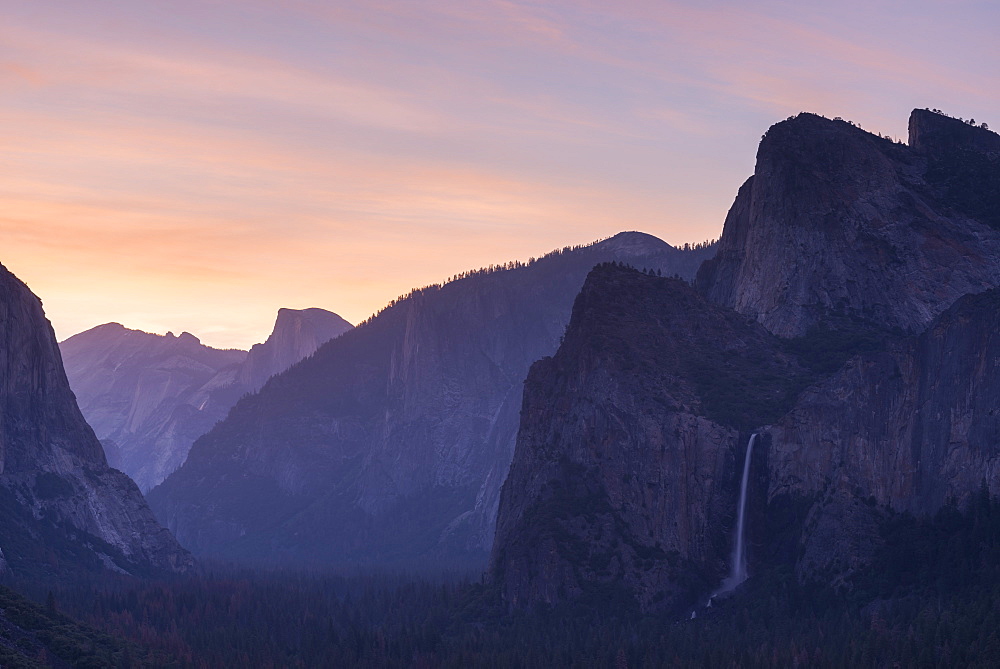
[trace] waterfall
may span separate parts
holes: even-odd
[[[718,590],[713,594],[712,598],[733,590],[747,579],[747,566],[745,542],[745,524],[747,493],[753,447],[758,434],[751,435],[746,452],[743,469],[737,515],[737,521],[734,546],[731,562],[730,574],[723,582]]]

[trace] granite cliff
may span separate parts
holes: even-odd
[[[137,487],[127,476],[108,466],[100,443],[83,418],[67,381],[55,337],[38,300],[23,283],[0,265],[0,507],[4,511],[0,523],[0,570],[13,573],[14,578],[55,579],[83,571],[113,570],[134,573],[184,570],[192,564],[191,557],[155,519]]]
[[[681,280],[655,277],[611,264],[594,269],[576,301],[565,339],[555,355],[533,364],[526,384],[516,451],[502,494],[490,576],[500,582],[504,598],[513,605],[545,602],[624,589],[645,607],[670,606],[696,597],[718,584],[726,568],[747,427],[761,416],[779,418],[811,377],[781,341],[752,320],[709,302]]]
[[[753,317],[774,333],[786,337],[803,336],[813,328],[841,328],[863,322],[872,327],[917,332],[961,296],[1000,284],[1000,220],[994,219],[1000,179],[1000,154],[995,153],[997,134],[930,111],[916,110],[910,120],[911,146],[902,145],[866,132],[847,122],[803,114],[769,128],[761,141],[754,175],[743,185],[727,217],[716,257],[700,269],[696,285],[711,299]],[[965,184],[986,184],[967,193]],[[956,146],[944,140],[956,136]]]
[[[898,513],[930,514],[951,501],[960,505],[983,486],[1000,493],[997,457],[1000,440],[997,322],[1000,275],[1000,228],[991,217],[1000,209],[1000,155],[994,133],[936,113],[917,110],[910,118],[910,147],[871,135],[846,122],[804,114],[773,126],[762,140],[754,176],[741,188],[727,219],[717,255],[701,266],[695,292],[623,269],[595,269],[579,298],[563,344],[553,358],[536,363],[528,378],[516,451],[503,492],[489,576],[509,605],[522,606],[614,591],[646,609],[689,607],[718,585],[729,559],[741,459],[750,433],[759,433],[749,480],[750,571],[763,564],[791,563],[799,577],[850,587],[852,574],[869,561],[881,542],[881,524]],[[760,329],[735,330],[741,318],[759,323]]]
[[[158,335],[130,329],[112,322],[72,336],[60,344],[67,374],[85,417],[102,441],[110,464],[131,476],[145,493],[182,464],[193,442],[220,420],[243,394],[257,391],[270,377],[314,352],[319,345],[352,327],[336,314],[320,309],[280,309],[273,331],[267,340],[247,351],[215,349],[204,345],[192,333]]]
[[[532,262],[472,272],[446,284],[418,290],[392,304],[367,323],[320,348],[312,357],[271,380],[259,393],[238,403],[225,421],[196,442],[186,463],[148,496],[157,514],[194,553],[242,560],[305,564],[363,563],[406,565],[442,561],[481,565],[491,544],[500,487],[511,463],[523,382],[531,362],[554,351],[568,321],[572,302],[590,268],[599,262],[615,259],[690,277],[712,248],[681,251],[642,233],[624,233],[594,245],[564,250]]]
[[[927,516],[949,501],[963,506],[984,484],[994,496],[1000,491],[1000,290],[995,289],[961,298],[919,335],[892,342],[886,349],[854,356],[838,372],[805,391],[791,412],[764,430],[768,444],[767,498],[770,503],[805,502],[809,510],[801,540],[800,575],[824,573],[842,581],[869,558],[878,544],[877,524],[886,510]]]
[[[226,401],[213,400],[213,394],[233,383],[237,367],[246,357],[246,351],[215,349],[202,345],[197,337],[185,332],[178,336],[169,333],[164,336],[128,329],[117,323],[109,323],[75,335],[60,344],[68,377],[82,412],[101,440],[110,464],[128,474],[143,490],[147,490],[181,464],[191,443],[225,415]]]
[[[252,346],[236,375],[236,384],[246,392],[257,392],[268,379],[314,353],[321,345],[353,328],[351,324],[336,314],[322,309],[314,308],[299,310],[283,308],[278,311],[275,324],[271,334],[265,342]]]

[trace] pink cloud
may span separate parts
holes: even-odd
[[[566,0],[528,3],[505,0],[352,3],[178,0],[169,4],[123,3],[113,17],[81,5],[11,4],[0,30],[0,230],[5,240],[4,258],[42,294],[62,335],[103,320],[137,319],[133,326],[211,332],[220,346],[258,342],[279,306],[325,306],[357,321],[407,289],[472,267],[520,258],[627,229],[644,229],[676,243],[716,236],[736,187],[752,168],[755,141],[768,124],[802,109],[852,117],[878,130],[903,125],[908,103],[941,105],[920,95],[952,99],[983,116],[998,102],[992,72],[974,63],[964,71],[910,46],[811,7],[638,1]],[[988,51],[993,43],[971,29],[966,38]]]

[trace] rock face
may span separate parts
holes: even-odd
[[[754,317],[776,334],[787,337],[802,336],[815,326],[834,327],[845,319],[866,322],[881,328],[918,332],[962,295],[980,291],[1000,283],[1000,218],[995,226],[996,202],[979,199],[1000,196],[1000,159],[983,152],[1000,140],[996,134],[935,113],[917,110],[910,119],[912,148],[872,135],[848,123],[804,114],[771,127],[760,144],[755,173],[742,187],[727,218],[717,256],[700,270],[697,284],[711,299]],[[986,184],[967,193],[967,183]],[[960,146],[946,144],[956,136]]]
[[[184,570],[192,564],[190,555],[178,545],[170,533],[158,524],[135,484],[121,472],[108,467],[101,445],[79,411],[64,372],[58,347],[39,300],[15,277],[0,265],[0,506],[3,512],[0,524],[0,542],[5,566],[15,577],[53,579],[80,571],[107,569],[137,573],[165,570]]]
[[[223,417],[238,394],[228,402],[212,396],[234,383],[239,364],[248,356],[245,351],[211,349],[190,333],[159,335],[128,329],[116,323],[109,323],[70,337],[60,345],[65,360],[66,372],[84,415],[104,444],[109,463],[132,477],[142,490],[148,490],[182,463],[192,442]]]
[[[273,379],[256,395],[237,403],[228,418],[195,444],[185,465],[148,495],[157,514],[195,553],[250,560],[305,564],[352,562],[411,565],[434,560],[482,564],[491,545],[499,491],[512,457],[523,383],[530,363],[555,349],[567,323],[572,302],[591,266],[611,258],[690,277],[712,248],[681,251],[642,233],[624,233],[594,245],[555,253],[524,266],[516,264],[472,273],[444,285],[421,289],[385,309],[370,322],[322,347],[314,356]]]
[[[313,354],[321,345],[351,329],[352,325],[338,315],[322,309],[312,308],[301,310],[282,308],[278,312],[273,332],[264,343],[255,345],[251,348],[236,377],[238,384],[249,392],[257,392],[270,377],[287,369],[301,360]]]
[[[880,507],[929,515],[951,498],[961,505],[985,482],[992,494],[1000,493],[1000,293],[1000,288],[980,294],[963,297],[919,335],[894,343],[886,350],[853,357],[839,372],[804,392],[794,409],[766,431],[770,443],[768,500],[806,499],[811,501],[809,529],[803,534],[800,574],[812,574],[818,570],[843,572],[842,577],[871,553],[878,537],[857,528],[873,528]]]
[[[67,339],[60,345],[71,384],[83,412],[104,445],[110,464],[130,475],[144,492],[152,488],[182,464],[193,442],[221,419],[242,395],[259,389],[267,379],[314,352],[319,345],[349,329],[351,325],[335,314],[321,309],[292,310],[280,309],[273,333],[265,343],[256,345],[249,351],[215,349],[202,345],[198,338],[188,333],[159,335],[128,329],[116,323],[102,325]]]
[[[579,298],[563,344],[553,358],[536,363],[527,382],[517,447],[500,506],[490,577],[511,606],[547,603],[589,594],[604,596],[615,582],[643,608],[682,606],[717,586],[728,560],[740,460],[748,434],[759,433],[749,480],[749,571],[776,560],[791,562],[801,578],[821,578],[850,588],[852,572],[869,560],[881,542],[880,525],[892,512],[932,513],[949,499],[961,503],[984,484],[1000,493],[1000,338],[1000,232],[992,217],[1000,208],[1000,162],[995,135],[944,116],[917,111],[911,118],[911,147],[894,144],[847,124],[805,114],[772,127],[761,143],[755,175],[742,187],[727,220],[717,256],[703,264],[695,283],[715,311],[678,286],[658,287],[656,279],[596,269]],[[759,331],[749,327],[740,317],[760,323]]]
[[[649,276],[630,269],[603,264],[592,272],[575,304],[566,337],[555,356],[535,362],[527,379],[515,456],[502,492],[490,573],[511,605],[555,601],[622,588],[646,609],[687,604],[720,581],[728,560],[747,432],[739,430],[758,416],[780,416],[810,376],[784,348],[784,343],[744,316],[710,303],[682,281]]]
[[[950,153],[955,151],[972,150],[984,153],[1000,153],[1000,135],[983,128],[924,109],[916,109],[911,114],[908,126],[908,144],[915,151],[926,154]]]

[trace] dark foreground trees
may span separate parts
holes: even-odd
[[[839,590],[798,582],[784,564],[758,571],[735,596],[687,620],[665,615],[641,615],[624,602],[593,601],[531,612],[508,612],[499,604],[488,586],[475,582],[382,575],[337,576],[286,572],[255,572],[216,568],[199,576],[170,582],[144,583],[117,580],[54,591],[58,609],[103,632],[103,647],[119,664],[188,667],[242,666],[251,667],[582,667],[741,666],[918,667],[997,666],[1000,653],[1000,505],[983,492],[963,510],[948,505],[933,518],[920,520],[906,515],[896,515],[881,528],[887,543],[870,569]],[[129,645],[111,644],[106,637],[129,639]]]

